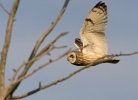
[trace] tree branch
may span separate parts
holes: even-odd
[[[92,67],[98,64],[99,62],[102,63],[107,61],[108,60],[103,58],[110,57],[125,56],[130,56],[136,54],[138,54],[138,52],[132,52],[134,53],[126,54],[120,54],[122,53],[118,54],[114,54],[105,56],[100,58],[96,60],[94,60],[96,61],[86,66],[84,66],[80,68],[66,76],[62,78],[48,84],[41,86],[40,84],[38,88],[26,93],[22,94],[18,96],[12,96],[13,99],[18,99],[26,97],[31,95],[41,90],[49,87],[55,85],[60,82],[62,82],[70,78],[81,71],[87,68]]]
[[[0,3],[0,5],[5,12],[9,15],[10,15],[9,11],[1,4],[3,3]]]
[[[39,70],[44,67],[51,63],[56,61],[60,59],[69,53],[71,49],[69,49],[69,50],[57,57],[53,59],[51,59],[47,62],[35,69],[29,73],[22,77],[16,81],[11,83],[8,87],[12,87],[11,86],[18,83],[19,82],[32,75]],[[36,89],[26,94],[29,94],[27,96],[28,96],[34,93],[35,93],[40,90],[41,86],[41,83],[39,83],[39,87]],[[25,96],[14,96],[10,99],[16,99],[19,98],[17,99],[22,98],[27,97]]]
[[[33,62],[40,59],[40,58],[51,51],[54,47],[53,45],[51,48],[42,54],[33,58],[33,59],[27,62],[23,62],[20,66],[19,65],[17,69],[13,69],[14,71],[15,72],[10,80],[10,83],[8,87],[9,87],[13,86],[11,84],[14,82],[15,78],[22,67],[27,64],[31,62]]]
[[[35,57],[27,62],[23,62],[17,69],[13,69],[14,73],[15,72],[10,80],[11,81],[10,84],[14,81],[16,76],[17,76],[17,74],[21,68],[25,65],[29,63],[31,63],[37,60],[38,60],[43,56],[47,54],[50,54],[50,51],[54,49],[59,49],[67,47],[68,46],[62,46],[60,47],[54,46],[54,44],[60,37],[64,36],[69,32],[65,32],[60,34],[55,38],[55,39],[42,49]],[[9,87],[10,87],[10,86],[9,85]]]
[[[4,43],[3,48],[1,53],[0,68],[0,97],[2,92],[3,94],[3,90],[5,86],[4,77],[6,62],[7,56],[10,44],[11,37],[13,24],[15,15],[18,8],[18,7],[20,0],[15,0],[10,13],[9,16],[9,17],[6,29],[6,34]]]
[[[55,50],[56,49],[66,48],[68,46],[64,45],[66,46],[54,46]]]
[[[52,41],[41,50],[40,51],[35,57],[32,57],[34,58],[26,62],[23,62],[17,69],[13,69],[14,71],[15,72],[10,80],[10,82],[7,88],[11,89],[9,88],[12,87],[12,83],[14,82],[15,78],[17,75],[17,74],[21,68],[25,65],[29,63],[31,63],[37,60],[38,60],[45,55],[50,53],[51,50],[58,48],[64,48],[67,46],[58,47],[54,46],[54,44],[59,38],[60,40],[60,37],[64,36],[69,32],[64,32],[60,34]]]
[[[116,54],[108,55],[108,57],[112,57],[125,56],[129,56],[133,55],[138,54],[138,52],[132,52],[134,53],[125,54],[119,53],[121,54]]]
[[[68,32],[64,32],[60,34],[52,41],[39,52],[36,56],[38,56],[42,54],[43,54],[43,52],[47,51],[51,46],[52,45],[61,37],[66,35],[67,33],[68,35]]]
[[[33,74],[38,71],[42,68],[48,65],[49,64],[50,64],[60,59],[69,53],[71,49],[69,49],[69,50],[57,57],[53,59],[49,59],[49,61],[43,64],[32,71],[24,76],[20,78],[14,82],[11,83],[11,86],[8,87],[11,87],[13,85],[18,83],[23,80],[27,78]]]

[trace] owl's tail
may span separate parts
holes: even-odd
[[[111,58],[112,57],[103,58],[105,59],[105,62],[103,63],[110,63],[115,64],[119,62],[120,60],[119,59]]]

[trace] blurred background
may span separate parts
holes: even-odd
[[[102,64],[86,69],[67,80],[63,82],[41,91],[35,94],[25,98],[23,100],[80,100],[138,100],[138,55],[132,55],[134,56],[120,57],[119,58],[121,61],[117,64]],[[50,26],[52,21],[54,20],[61,9],[63,5],[65,0],[21,0],[15,19],[12,35],[11,43],[8,55],[6,71],[6,84],[9,84],[8,78],[9,80],[13,74],[13,68],[17,68],[23,61],[27,61],[32,50],[37,40],[46,29]],[[129,53],[133,52],[138,51],[138,5],[137,7],[138,1],[136,0],[103,0],[106,4],[108,8],[108,22],[107,27],[105,31],[109,47],[109,54]],[[59,34],[68,30],[69,34],[63,37],[55,43],[57,46],[68,45],[68,48],[62,49],[58,49],[51,52],[51,56],[46,56],[41,59],[35,63],[29,71],[30,71],[52,58],[56,57],[64,52],[70,48],[75,49],[74,42],[74,38],[80,38],[79,31],[82,25],[84,20],[88,13],[99,1],[97,0],[70,0],[69,4],[66,11],[52,32],[47,36],[40,49],[51,41]],[[32,90],[38,88],[40,81],[42,85],[47,84],[65,76],[76,70],[81,67],[72,65],[67,61],[67,56],[58,61],[51,64],[45,67],[30,77],[24,80],[14,94],[14,95],[18,95],[23,94]],[[8,18],[7,12],[6,14],[0,6],[0,52],[2,49],[5,35],[5,31]],[[0,1],[9,12],[14,1],[14,0],[0,0]]]

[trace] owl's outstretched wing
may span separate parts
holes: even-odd
[[[83,44],[83,46],[87,45],[89,45],[85,47],[82,52],[85,54],[94,55],[92,54],[98,53],[103,54],[107,54],[108,48],[104,32],[106,27],[107,21],[107,5],[106,7],[105,3],[100,2],[96,4],[89,13],[86,18],[80,31],[80,35],[82,39]]]

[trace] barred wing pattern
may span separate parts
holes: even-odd
[[[99,53],[97,54],[107,55],[108,49],[107,43],[104,32],[106,27],[107,21],[107,5],[106,7],[105,3],[100,2],[96,4],[94,7],[89,13],[86,18],[80,31],[80,35],[82,39],[83,45],[83,46],[87,45],[89,45],[84,48],[83,47],[82,53],[90,55],[93,55]]]

